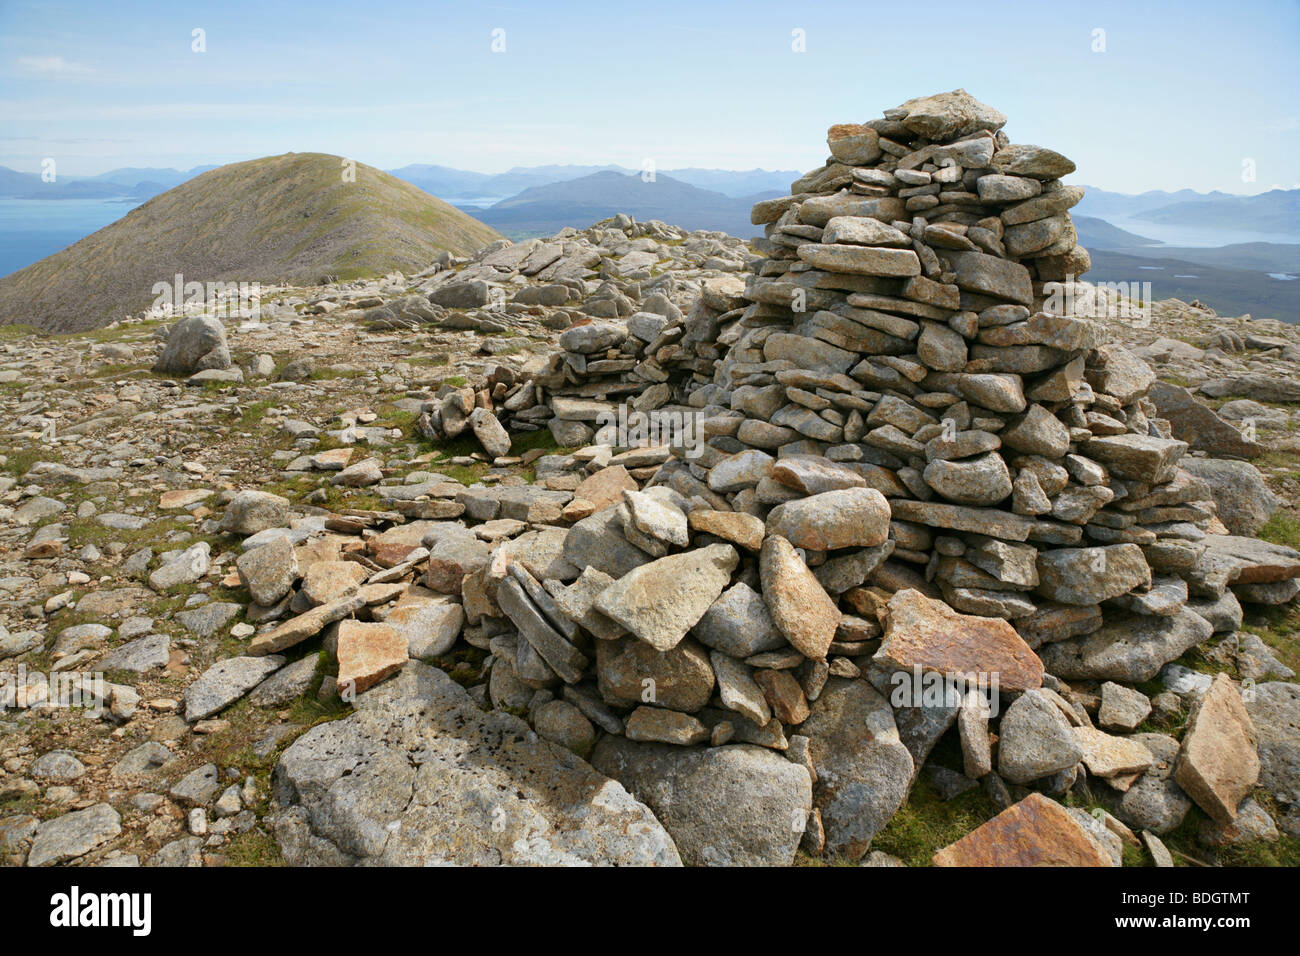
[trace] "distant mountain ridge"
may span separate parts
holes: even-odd
[[[531,167],[515,167],[501,174],[484,174],[442,166],[412,165],[390,170],[392,174],[450,201],[484,198],[512,197],[528,189],[585,178],[597,173],[612,172],[624,175],[642,176],[642,170],[608,164],[604,165],[551,165]],[[691,167],[677,170],[657,170],[656,174],[734,198],[774,191],[787,192],[791,182],[800,176],[800,172],[762,169],[740,170],[711,169]]]
[[[749,223],[750,208],[757,200],[784,194],[780,189],[744,197],[730,197],[719,192],[702,189],[659,172],[651,181],[636,173],[601,171],[576,179],[531,188],[487,208],[474,210],[475,217],[515,238],[551,235],[567,226],[583,229],[594,222],[623,212],[641,220],[657,219],[686,229],[720,230],[741,238],[749,238],[762,231]]]
[[[1236,195],[1216,191],[1206,194],[1188,190],[1172,192],[1153,191],[1131,196],[1085,186],[1085,196],[1074,209],[1075,214],[1109,220],[1118,218],[1147,221],[1155,224],[1296,235],[1300,233],[1300,189],[1270,191],[1254,195]]]
[[[500,237],[493,229],[412,185],[371,167],[357,164],[355,182],[343,181],[340,157],[313,153],[290,154],[216,167],[128,212],[126,216],[58,253],[0,279],[0,324],[24,323],[55,332],[96,328],[147,307],[154,301],[153,285],[181,273],[186,281],[319,283],[326,274],[343,279],[426,268],[443,249],[463,256]]]
[[[45,182],[40,174],[19,172],[0,166],[0,198],[35,199],[148,199],[216,167],[208,164],[185,171],[168,168],[122,168],[87,177],[57,176],[54,182]]]
[[[1137,213],[1152,210],[1180,202],[1190,202],[1231,196],[1230,194],[1217,191],[1202,194],[1188,188],[1176,191],[1152,190],[1137,194],[1128,194],[1106,190],[1093,186],[1084,186],[1085,194],[1074,210],[1088,216],[1103,218],[1111,217],[1124,218],[1134,217]]]
[[[1256,232],[1300,234],[1300,190],[1273,190],[1256,196],[1223,196],[1187,202],[1179,202],[1140,213],[1137,218],[1160,224],[1194,226],[1229,229],[1247,228]]]
[[[413,164],[386,171],[446,201],[511,197],[529,188],[582,178],[598,172],[617,172],[627,175],[641,175],[641,170],[612,165],[565,165],[517,166],[503,173],[489,174],[432,164]],[[22,173],[0,166],[0,198],[48,199],[67,198],[149,198],[216,167],[208,164],[185,171],[170,168],[124,167],[93,176],[78,177],[60,176],[56,183],[44,183],[38,173]],[[658,171],[680,181],[736,198],[773,190],[788,191],[789,184],[800,176],[801,172],[763,169],[734,170],[695,168]]]

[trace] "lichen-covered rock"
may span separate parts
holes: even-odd
[[[813,800],[808,770],[767,749],[746,744],[685,748],[643,743],[607,736],[598,744],[591,761],[595,768],[623,784],[635,796],[647,804],[667,829],[687,866],[785,866],[793,862]]]
[[[679,865],[680,858],[671,838],[647,807],[567,750],[532,734],[518,718],[500,712],[484,714],[463,689],[442,672],[413,660],[398,676],[359,698],[353,716],[319,725],[297,739],[282,755],[275,771],[274,833],[286,860],[294,865],[373,863],[385,865],[549,865],[564,864]]]

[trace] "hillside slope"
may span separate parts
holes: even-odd
[[[314,153],[288,154],[220,167],[198,176],[136,208],[120,220],[60,252],[0,280],[0,324],[24,323],[54,332],[97,328],[154,302],[153,285],[182,273],[186,281],[317,282],[325,275],[349,278],[397,270],[419,272],[442,250],[464,255],[499,237],[491,228],[414,186],[376,169],[357,163],[355,182],[343,182],[340,157]]]

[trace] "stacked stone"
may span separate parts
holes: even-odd
[[[432,440],[455,439],[466,432],[466,418],[477,408],[489,408],[510,431],[535,431],[550,422],[561,446],[581,446],[592,440],[594,415],[621,402],[634,402],[641,411],[661,407],[693,372],[701,383],[711,377],[718,347],[712,342],[720,316],[736,318],[745,305],[742,279],[733,273],[754,256],[739,240],[721,233],[687,232],[657,221],[639,222],[621,214],[581,232],[568,227],[547,240],[495,241],[466,261],[443,255],[423,277],[415,293],[384,302],[379,295],[359,301],[368,308],[361,320],[372,329],[415,328],[432,324],[444,330],[479,332],[478,350],[493,355],[516,350],[518,336],[537,334],[539,327],[563,331],[558,352],[527,362],[517,371],[502,366],[469,386],[443,386],[423,411],[421,431]],[[549,405],[552,397],[572,400],[556,411]],[[337,304],[324,300],[308,308],[324,310]],[[699,266],[695,269],[679,268],[683,261]]]
[[[703,281],[693,307],[685,315],[665,291],[649,291],[628,316],[584,319],[565,330],[559,338],[560,351],[549,356],[544,368],[533,370],[533,381],[544,389],[554,416],[549,425],[560,446],[575,447],[589,443],[594,437],[593,423],[604,413],[614,413],[617,403],[625,403],[634,411],[647,412],[663,408],[676,396],[711,380],[720,351],[716,338],[719,325],[739,320],[745,305],[743,282],[736,276],[722,276]],[[596,302],[612,304],[612,312],[631,308],[630,301],[613,288],[609,299],[596,298]]]
[[[1196,542],[1215,521],[1209,489],[1176,467],[1187,446],[1171,438],[1145,393],[1155,379],[1145,364],[1120,348],[1103,346],[1103,325],[1080,314],[1058,314],[1063,304],[1092,309],[1091,289],[1072,279],[1089,264],[1068,216],[1083,190],[1059,182],[1075,165],[1051,150],[1008,143],[1002,114],[958,91],[910,102],[865,125],[832,127],[828,164],[794,183],[791,196],[757,204],[753,219],[767,224],[765,252],[745,290],[753,304],[721,338],[731,344],[703,395],[710,403],[710,445],[675,478],[680,491],[702,482],[731,508],[766,518],[771,508],[823,491],[871,487],[891,501],[891,553],[881,550],[838,583],[917,587],[965,612],[1013,620],[1033,646],[1096,630],[1106,600],[1131,613],[1177,618],[1191,578],[1199,595],[1221,597],[1198,570]],[[793,540],[813,565],[845,559],[810,540]],[[1072,302],[1043,285],[1068,278]]]
[[[480,385],[442,385],[429,401],[423,402],[416,428],[425,437],[433,441],[456,439],[472,433],[491,459],[508,456],[511,444],[507,427],[516,431],[537,430],[551,413],[539,403],[539,389],[530,381],[524,380],[511,368],[499,365],[494,368]]]
[[[558,420],[586,424],[619,395],[660,393],[701,413],[705,441],[699,446],[614,448],[598,445],[534,459],[535,483],[459,488],[439,474],[416,486],[378,486],[411,521],[364,537],[347,552],[374,565],[363,594],[329,594],[305,573],[298,615],[254,637],[250,655],[277,654],[342,620],[334,637],[341,683],[361,688],[416,658],[454,657],[459,639],[488,654],[480,671],[457,667],[491,706],[525,717],[540,738],[570,749],[651,806],[688,864],[791,863],[797,849],[860,858],[906,799],[923,768],[942,795],[981,785],[1006,812],[935,857],[936,863],[980,863],[1016,845],[1016,860],[1117,864],[1128,826],[1163,834],[1179,826],[1194,801],[1220,826],[1232,826],[1261,772],[1252,717],[1229,676],[1191,675],[1180,693],[1194,703],[1181,738],[1137,731],[1150,714],[1170,723],[1184,704],[1173,690],[1150,700],[1132,684],[1180,676],[1166,667],[1195,645],[1241,627],[1240,600],[1278,602],[1296,595],[1300,552],[1223,532],[1205,479],[1180,466],[1188,445],[1172,438],[1147,395],[1154,377],[1141,360],[1104,342],[1085,293],[1057,303],[1046,278],[1086,264],[1065,211],[1078,196],[1055,179],[1073,166],[1052,152],[1007,143],[1001,115],[960,92],[910,102],[875,124],[831,129],[832,160],[784,199],[758,205],[755,216],[772,227],[741,307],[705,291],[688,316],[643,338],[602,319],[566,331],[563,352],[598,365],[590,394],[547,395]],[[1106,825],[1040,797],[1074,789],[1114,810]],[[331,527],[359,532],[392,517],[355,514]],[[932,761],[935,744],[952,730],[962,754]],[[1236,634],[1237,658],[1280,669]],[[651,360],[670,374],[661,383],[629,378]],[[402,509],[404,495],[435,500]]]
[[[543,547],[512,545],[495,551],[490,563],[464,580],[469,619],[494,632],[489,696],[497,707],[526,709],[534,726],[640,793],[659,794],[649,781],[694,772],[690,745],[708,744],[741,761],[738,744],[783,751],[810,772],[812,800],[803,846],[857,856],[898,809],[937,740],[955,724],[962,743],[965,776],[1005,797],[1007,783],[1060,793],[1087,772],[1122,793],[1155,762],[1154,750],[1095,729],[1084,702],[1098,692],[1116,707],[1134,691],[1115,683],[1081,693],[1060,678],[1131,683],[1150,680],[1190,647],[1241,625],[1240,604],[1256,585],[1293,591],[1300,553],[1223,533],[1205,483],[1177,466],[1188,446],[1172,438],[1147,397],[1151,370],[1123,349],[1103,345],[1103,327],[1049,300],[1051,277],[1077,274],[1088,256],[1075,243],[1067,211],[1080,192],[1056,178],[1074,168],[1041,147],[1013,147],[1000,132],[1004,117],[961,91],[906,103],[884,120],[830,131],[833,159],[797,183],[791,197],[758,204],[754,218],[770,225],[762,261],[745,289],[751,305],[703,328],[691,352],[716,357],[708,383],[696,368],[678,379],[676,396],[704,415],[703,449],[678,448],[643,488],[609,458],[556,456],[555,467],[595,471],[572,492],[587,514]],[[1003,700],[1015,700],[999,723],[996,756],[991,747],[989,701],[970,686],[971,679],[995,682]],[[922,673],[941,678],[942,694],[931,700],[899,679]],[[1202,806],[1235,808],[1244,792],[1203,794]],[[1071,280],[1074,305],[1094,306],[1087,287]],[[762,757],[741,746],[754,778],[766,773]],[[782,792],[795,807],[804,806],[799,784]]]

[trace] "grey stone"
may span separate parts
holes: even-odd
[[[1260,784],[1270,793],[1283,796],[1292,804],[1300,803],[1300,685],[1282,682],[1257,683],[1252,693],[1244,698],[1247,711],[1256,730],[1257,748],[1260,764]]]
[[[170,639],[164,634],[151,634],[113,649],[100,660],[99,666],[103,671],[124,670],[142,674],[152,669],[165,666],[169,661]]]
[[[1125,614],[1112,615],[1098,631],[1046,645],[1038,650],[1046,671],[1066,679],[1103,679],[1133,684],[1153,679],[1163,665],[1179,657],[1188,649],[1212,637],[1212,626],[1203,618],[1185,609],[1172,616],[1153,616]]]
[[[186,807],[205,807],[213,801],[220,787],[220,772],[215,764],[207,763],[193,770],[178,781],[170,790],[168,796],[174,801]]]
[[[276,768],[273,831],[286,861],[293,865],[371,863],[383,865],[680,864],[672,839],[646,807],[570,752],[533,734],[520,719],[501,712],[483,713],[464,690],[443,672],[413,660],[395,677],[360,698],[354,715],[314,727],[285,750]]]
[[[269,655],[258,657],[236,657],[223,660],[208,668],[184,693],[185,720],[193,722],[218,712],[236,701],[285,663],[284,658],[277,655]]]
[[[1083,753],[1067,721],[1055,703],[1039,690],[1028,690],[1015,700],[1002,716],[999,727],[998,773],[1005,779],[1013,783],[1025,784],[1073,767],[1082,759]]]
[[[1096,789],[1095,794],[1117,818],[1135,829],[1145,829],[1157,834],[1165,834],[1179,827],[1193,803],[1173,779],[1179,746],[1177,741],[1165,735],[1153,733],[1133,734],[1129,739],[1147,748],[1155,762],[1123,793],[1104,786]]]
[[[276,707],[285,705],[300,697],[308,691],[314,681],[320,663],[318,654],[309,654],[300,660],[284,666],[257,685],[249,695],[250,704],[261,707]]]
[[[813,793],[815,806],[819,809],[826,829],[826,849],[859,860],[866,852],[872,839],[888,822],[906,798],[914,772],[913,759],[900,739],[889,702],[865,681],[831,678],[811,708],[811,714],[799,729],[808,738],[817,779]]]
[[[190,632],[200,637],[212,637],[242,611],[244,606],[229,602],[214,602],[176,613],[175,619]]]
[[[68,783],[81,777],[85,772],[85,766],[70,751],[60,750],[46,753],[37,758],[32,765],[31,774],[35,779],[52,784]]]
[[[182,585],[196,582],[206,575],[210,567],[211,546],[206,542],[200,542],[182,551],[170,552],[161,556],[162,565],[149,575],[149,585],[159,592],[166,592]]]
[[[120,814],[107,803],[100,803],[86,809],[66,814],[46,821],[37,828],[27,860],[27,866],[34,867],[58,863],[82,856],[121,833]]]
[[[595,603],[597,609],[658,650],[664,651],[673,648],[701,618],[727,586],[739,560],[737,550],[730,545],[718,544],[681,554],[668,556],[630,571],[598,596]]]
[[[281,536],[262,546],[242,553],[235,563],[241,580],[256,604],[264,606],[274,605],[290,592],[299,574],[293,543],[286,537]]]
[[[228,369],[232,367],[231,357],[228,349],[224,327],[219,319],[209,316],[193,316],[179,320],[170,330],[163,352],[153,367],[153,371],[165,374],[188,375],[208,369]]]
[[[281,496],[254,490],[247,490],[237,493],[227,505],[219,525],[222,532],[244,536],[253,535],[268,529],[286,527],[289,520],[289,500]]]
[[[787,642],[772,619],[762,595],[743,581],[739,581],[722,593],[693,628],[692,633],[704,644],[733,657],[741,659],[784,646]]]
[[[596,769],[619,781],[650,807],[672,837],[686,865],[698,866],[783,866],[792,864],[813,799],[808,771],[765,748],[744,744],[717,747],[689,748],[635,742],[610,736],[599,742],[591,760]]]
[[[123,777],[152,772],[162,767],[176,756],[163,744],[153,741],[147,741],[127,752],[111,769],[110,777]]]
[[[1247,462],[1206,458],[1184,457],[1179,464],[1183,469],[1206,482],[1215,503],[1218,516],[1232,535],[1252,536],[1269,520],[1280,505],[1280,501],[1268,487],[1258,469]]]

